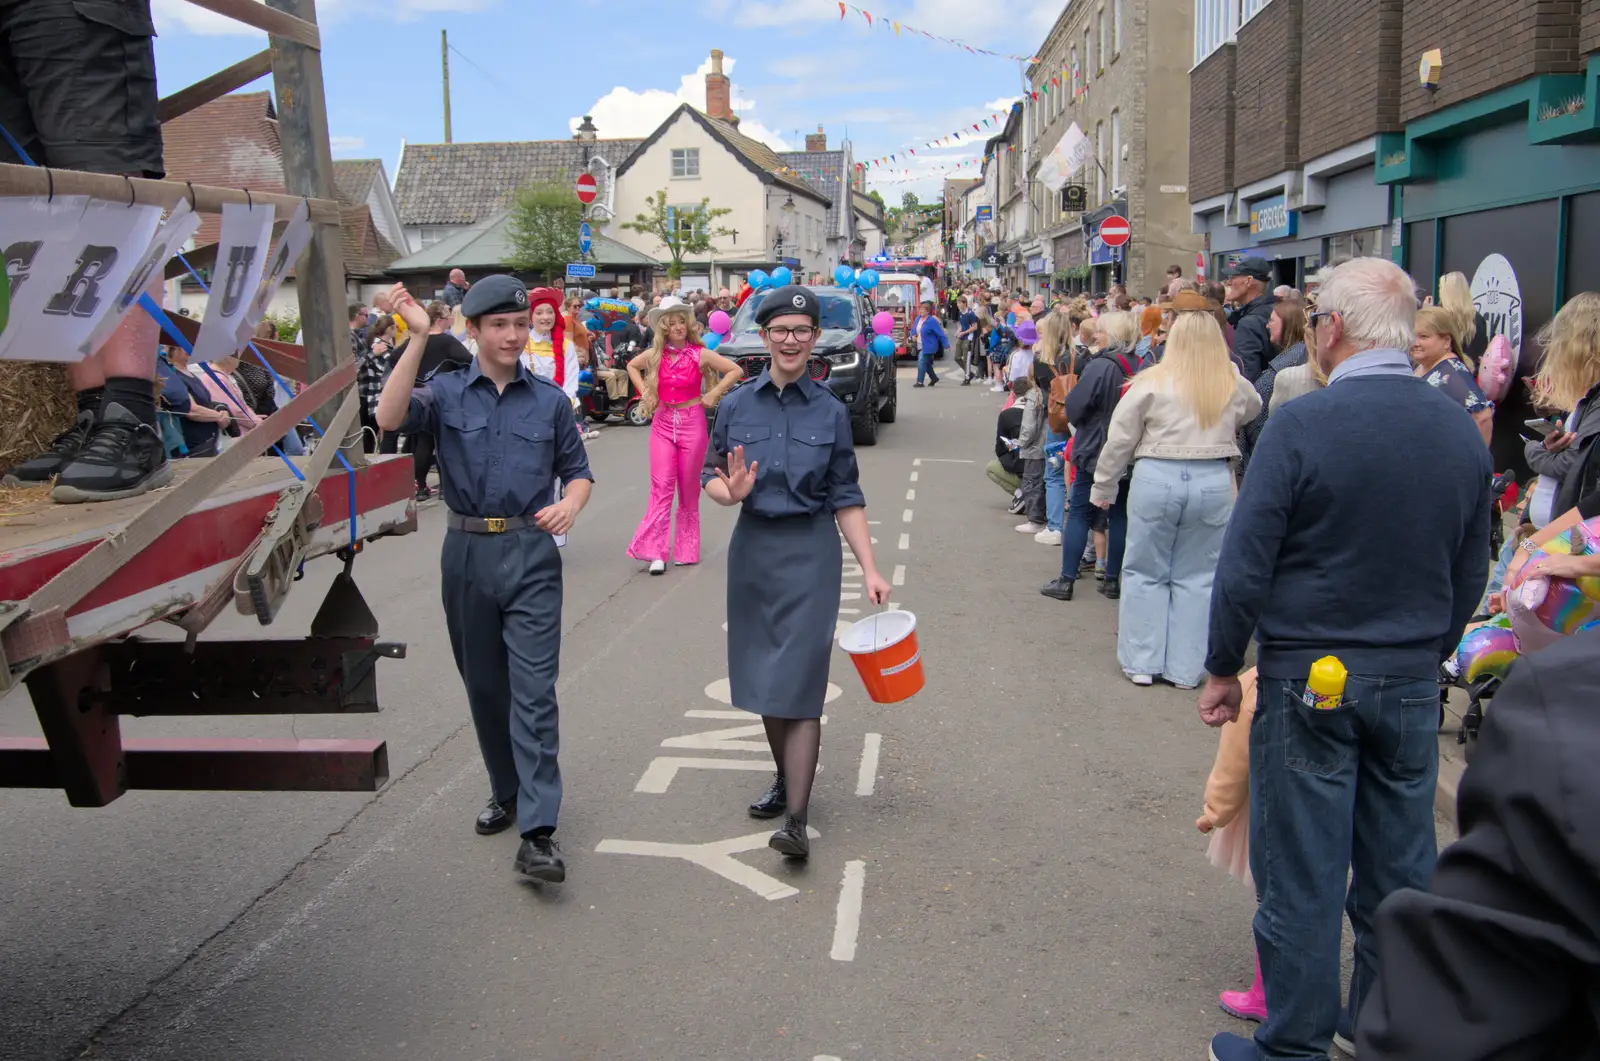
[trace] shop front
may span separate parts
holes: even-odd
[[[1394,189],[1402,237],[1399,257],[1422,290],[1436,294],[1440,275],[1457,271],[1467,276],[1480,318],[1469,352],[1481,350],[1493,336],[1505,336],[1517,361],[1512,392],[1496,411],[1495,467],[1527,474],[1518,427],[1535,414],[1524,380],[1537,370],[1542,354],[1535,337],[1565,301],[1581,291],[1600,291],[1600,143],[1595,142],[1596,81],[1589,75],[1585,108],[1553,116],[1538,101],[1570,92],[1570,86],[1540,77],[1434,114],[1389,137],[1377,177]]]
[[[1114,216],[1128,219],[1127,200],[1117,200],[1095,211],[1083,215],[1082,222],[1089,274],[1087,278],[1085,290],[1092,294],[1105,293],[1113,283],[1121,282],[1125,274],[1124,255],[1126,244],[1121,247],[1112,247],[1105,244],[1100,237],[1100,227],[1107,218]]]
[[[1197,231],[1207,234],[1211,253],[1207,275],[1220,279],[1229,265],[1246,256],[1263,257],[1273,265],[1273,286],[1284,285],[1305,289],[1323,264],[1361,256],[1392,255],[1391,194],[1374,180],[1375,138],[1306,165],[1302,170],[1282,175],[1191,207]]]
[[[1052,243],[1054,269],[1051,286],[1052,292],[1062,295],[1075,295],[1083,292],[1089,274],[1086,251],[1082,231],[1075,231],[1055,237]]]

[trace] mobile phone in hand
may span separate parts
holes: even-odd
[[[1551,433],[1558,433],[1565,430],[1564,424],[1559,420],[1548,417],[1531,419],[1523,421],[1523,429],[1521,433],[1531,441],[1543,442]]]

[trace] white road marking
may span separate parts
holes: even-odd
[[[842,566],[842,577],[848,578],[861,577],[864,573],[863,568],[859,565],[851,562],[847,560]]]
[[[905,577],[906,565],[896,565],[894,568],[891,581],[893,586],[903,586]]]
[[[913,467],[919,467],[922,463],[922,458],[917,458],[913,460]]]
[[[732,704],[731,686],[728,678],[724,677],[716,680],[706,686],[704,692],[708,698],[727,704]],[[825,703],[830,703],[842,695],[842,688],[830,682],[827,686],[825,698]]]
[[[898,546],[899,550],[908,550],[910,546],[910,538],[908,533],[902,533],[899,539]]]
[[[861,593],[840,592],[840,601],[848,601],[859,600],[863,597]]]
[[[857,796],[871,796],[874,792],[882,738],[879,733],[866,733],[865,737],[856,790]]]
[[[864,887],[864,860],[850,860],[846,865],[836,915],[836,920],[831,955],[832,960],[849,962],[855,959],[860,925]]]
[[[910,508],[903,511],[902,520],[905,524],[913,521],[913,512]]]
[[[839,1057],[828,1055],[818,1055],[811,1060],[814,1061],[842,1061]]]
[[[685,712],[685,717],[699,719],[734,720],[747,719],[751,717],[751,713],[737,709],[728,710],[708,709],[692,709]]]
[[[861,614],[860,609],[848,608],[839,608],[839,614],[844,615],[857,615]],[[847,623],[842,625],[848,626],[851,625]]]
[[[910,473],[910,482],[918,482],[920,472],[914,471]]]
[[[734,859],[733,855],[767,847],[771,833],[763,831],[736,838],[700,844],[681,844],[658,842],[605,839],[597,846],[596,852],[684,859],[702,867],[769,900],[787,898],[799,894],[797,889]],[[822,836],[816,828],[807,826],[807,833],[812,840]]]
[[[841,582],[841,588],[850,588],[859,589],[863,587],[863,584],[859,582]]]
[[[635,787],[636,792],[658,794],[665,793],[681,769],[696,769],[771,772],[773,767],[770,761],[691,758],[675,757],[655,757],[651,762]]]
[[[735,752],[744,751],[767,752],[771,749],[764,737],[765,726],[759,723],[754,725],[748,725],[708,731],[668,738],[661,742],[661,747],[707,751],[722,751]],[[761,738],[756,740],[740,738]]]
[[[905,500],[909,502],[915,500],[916,493],[915,489],[908,489],[907,491]]]

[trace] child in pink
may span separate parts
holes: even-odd
[[[689,306],[670,296],[649,315],[654,335],[652,348],[627,366],[648,412],[653,411],[649,451],[651,486],[647,510],[626,552],[630,557],[649,562],[651,574],[664,574],[670,535],[672,558],[676,566],[695,564],[699,561],[700,529],[698,508],[701,470],[708,441],[706,413],[739,378],[739,366],[700,345],[698,329]],[[675,533],[672,515],[674,495],[678,500]]]

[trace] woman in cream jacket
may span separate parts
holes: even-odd
[[[1201,311],[1178,312],[1161,362],[1138,374],[1117,406],[1096,466],[1091,502],[1105,509],[1115,500],[1120,480],[1130,460],[1136,460],[1128,496],[1128,530],[1122,575],[1118,648],[1119,663],[1134,685],[1151,685],[1157,676],[1185,690],[1197,687],[1203,675],[1212,582],[1235,492],[1229,460],[1240,455],[1235,441],[1240,427],[1257,416],[1262,402],[1253,385],[1236,371],[1215,317]]]

